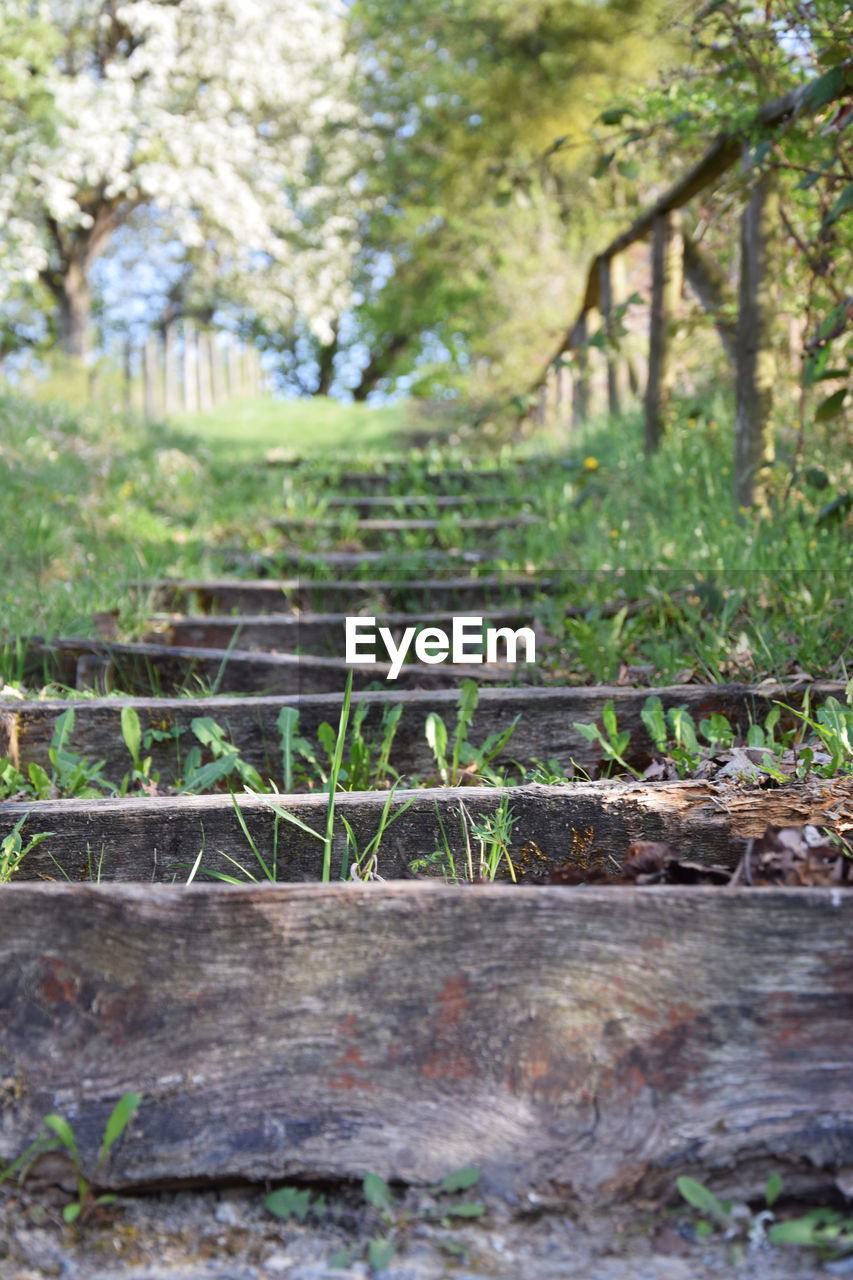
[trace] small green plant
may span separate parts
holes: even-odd
[[[73,707],[70,707],[57,718],[48,754],[52,770],[50,779],[39,765],[31,764],[29,768],[29,776],[39,799],[44,799],[55,793],[83,798],[95,798],[115,791],[115,786],[103,776],[104,760],[93,764],[83,757],[69,750],[66,744],[73,730],[75,715]]]
[[[259,792],[265,789],[263,780],[255,768],[243,760],[237,747],[227,739],[224,730],[209,716],[193,718],[190,728],[201,746],[195,745],[188,751],[184,765],[185,779],[178,789],[180,794],[197,794],[208,790],[235,773],[245,785]],[[201,748],[206,748],[213,758],[203,765]]]
[[[722,1201],[700,1182],[687,1176],[677,1177],[677,1186],[682,1198],[699,1213],[695,1228],[697,1237],[702,1238],[721,1230],[725,1239],[733,1242],[730,1247],[730,1261],[735,1261],[741,1254],[740,1240],[748,1240],[750,1244],[760,1242],[764,1237],[767,1226],[773,1219],[772,1208],[780,1195],[782,1183],[778,1173],[769,1177],[765,1186],[765,1208],[756,1214],[746,1204],[727,1200]]]
[[[64,1117],[54,1114],[43,1117],[46,1128],[24,1153],[0,1174],[0,1184],[21,1169],[21,1181],[25,1180],[26,1173],[38,1157],[48,1152],[65,1149],[71,1160],[77,1185],[77,1199],[63,1208],[63,1217],[66,1223],[85,1220],[94,1207],[113,1203],[117,1197],[111,1194],[96,1195],[97,1176],[112,1146],[124,1131],[141,1103],[141,1096],[127,1091],[117,1102],[107,1121],[95,1167],[91,1179],[87,1178],[83,1170],[75,1136],[71,1125]]]
[[[520,718],[516,716],[507,728],[488,737],[478,749],[469,742],[468,735],[479,699],[479,690],[475,680],[464,680],[457,701],[457,720],[449,760],[448,755],[448,732],[442,717],[432,711],[426,719],[425,730],[427,741],[433,753],[444,786],[457,786],[464,772],[468,776],[475,774],[497,784],[501,778],[488,767],[503,751],[509,742]]]
[[[127,704],[121,709],[120,726],[123,740],[132,760],[132,770],[125,774],[119,787],[120,795],[125,796],[131,786],[139,782],[159,782],[159,776],[151,777],[152,756],[148,756],[143,759],[141,755],[143,744],[143,735],[138,714],[133,705]]]
[[[828,1208],[816,1208],[798,1218],[774,1224],[766,1234],[770,1243],[808,1246],[816,1248],[822,1258],[834,1258],[853,1251],[853,1217],[845,1216],[841,1211]]]
[[[809,714],[808,700],[804,701],[804,710],[787,709],[804,723],[810,726],[824,750],[830,758],[818,767],[817,772],[824,777],[830,777],[840,772],[853,772],[853,707],[845,707],[830,695],[818,709],[814,717]],[[801,758],[809,752],[808,766],[813,767],[814,753],[808,746],[801,751]]]
[[[630,741],[630,730],[619,731],[613,702],[609,699],[602,709],[602,719],[604,734],[596,724],[573,722],[573,726],[586,740],[599,746],[604,758],[608,763],[606,776],[610,776],[611,767],[614,762],[637,777],[643,776],[623,758]]]
[[[517,819],[510,807],[508,795],[502,794],[495,812],[472,818],[460,799],[459,806],[460,825],[468,881],[472,883],[479,879],[494,881],[502,860],[506,861],[511,880],[516,881],[515,869],[509,853],[509,845],[512,829]],[[435,807],[442,843],[429,855],[412,861],[409,865],[411,873],[428,870],[434,866],[440,866],[446,878],[458,883],[456,859],[437,803]]]
[[[390,704],[383,708],[378,745],[364,737],[362,727],[370,705],[363,701],[358,703],[352,715],[338,773],[338,785],[345,790],[379,789],[394,771],[390,763],[391,751],[404,704]],[[312,745],[303,737],[298,735],[299,711],[295,708],[285,707],[280,711],[277,723],[280,735],[285,793],[292,792],[296,776],[312,785],[317,778],[324,789],[328,789],[330,771],[334,762],[339,735],[328,722],[321,723],[317,730],[319,746],[326,756],[326,763],[322,762]],[[310,774],[297,767],[298,759],[310,768]]]
[[[276,1216],[286,1221],[292,1217],[303,1223],[310,1215],[319,1220],[325,1217],[327,1210],[326,1200],[323,1195],[313,1195],[309,1190],[286,1186],[274,1191],[267,1195],[264,1201],[265,1207]]]
[[[11,831],[0,842],[0,884],[8,883],[19,868],[24,858],[39,844],[50,837],[51,833],[47,832],[39,833],[30,837],[25,845],[21,835],[22,829],[30,814],[26,814],[20,818]]]
[[[360,1256],[365,1257],[373,1272],[380,1272],[389,1266],[401,1241],[409,1229],[420,1222],[435,1221],[449,1229],[455,1221],[470,1220],[482,1216],[486,1210],[481,1202],[449,1198],[470,1190],[480,1181],[480,1169],[470,1166],[449,1174],[438,1183],[425,1189],[425,1198],[412,1207],[397,1201],[387,1182],[376,1173],[368,1173],[363,1180],[364,1194],[376,1217],[377,1234],[369,1241],[365,1250],[363,1246],[339,1250],[328,1259],[330,1267],[346,1269]],[[451,1238],[441,1242],[448,1252],[458,1255],[463,1252],[461,1246]]]
[[[471,837],[479,843],[479,874],[481,878],[494,882],[501,862],[505,860],[512,883],[516,882],[515,870],[509,851],[512,829],[518,817],[510,809],[508,796],[505,792],[501,797],[495,814],[483,815],[471,825]]]

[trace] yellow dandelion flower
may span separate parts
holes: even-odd
[[[584,468],[589,471],[596,471],[599,467],[598,460],[593,456],[587,456],[584,461]]]

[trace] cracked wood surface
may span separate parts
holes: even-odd
[[[491,1189],[604,1202],[670,1188],[676,1174],[725,1170],[743,1193],[757,1192],[768,1167],[825,1184],[834,1169],[853,1164],[853,934],[845,926],[853,898],[831,890],[451,888],[436,884],[167,888],[17,883],[0,893],[0,1077],[3,1081],[0,1156],[14,1158],[34,1139],[47,1112],[71,1119],[85,1170],[91,1174],[108,1113],[124,1090],[142,1094],[142,1108],[110,1153],[101,1181],[114,1189],[217,1179],[359,1178],[366,1173],[428,1183],[463,1165],[478,1165]]]

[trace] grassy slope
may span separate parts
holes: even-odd
[[[198,439],[215,458],[245,460],[260,459],[268,450],[284,457],[337,456],[341,454],[386,454],[404,446],[408,425],[404,406],[399,404],[373,408],[358,404],[343,404],[326,399],[288,400],[260,397],[234,401],[207,414],[179,415],[174,419],[177,429]]]
[[[738,518],[731,501],[731,429],[718,405],[683,416],[667,447],[650,463],[642,456],[640,426],[636,415],[613,426],[593,426],[569,442],[549,443],[570,466],[555,467],[531,485],[506,458],[507,485],[547,518],[547,526],[524,534],[524,563],[602,573],[593,583],[569,577],[569,597],[590,605],[591,617],[566,629],[566,672],[574,678],[612,679],[619,660],[651,662],[662,680],[688,666],[710,678],[791,671],[798,663],[814,674],[844,675],[850,662],[849,530],[842,521],[816,525],[815,515],[836,489],[853,485],[851,465],[832,440],[827,444],[829,487],[821,490],[797,480],[786,507],[773,523]],[[264,524],[275,515],[321,509],[326,486],[315,482],[308,497],[303,472],[254,466],[273,445],[345,463],[373,449],[387,454],[406,418],[399,406],[378,410],[320,402],[253,402],[170,427],[127,421],[120,414],[70,410],[8,398],[0,401],[0,490],[6,533],[0,554],[0,602],[5,635],[93,633],[92,612],[117,608],[123,635],[138,635],[148,602],[133,603],[124,584],[154,576],[221,572],[226,563],[217,548],[224,542],[262,551],[270,540]],[[596,618],[597,601],[650,592],[652,603],[641,618],[614,623]],[[519,532],[512,530],[505,545],[505,563],[518,563],[508,552]],[[497,498],[482,505],[481,514],[501,514]],[[747,663],[731,657],[743,636]],[[536,441],[525,450],[541,452],[547,443]]]

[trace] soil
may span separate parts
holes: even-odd
[[[368,1240],[388,1233],[357,1187],[327,1189],[328,1210],[321,1219],[279,1221],[264,1208],[264,1190],[255,1186],[223,1190],[163,1192],[119,1199],[116,1204],[96,1212],[82,1228],[63,1224],[60,1207],[68,1198],[44,1193],[30,1202],[8,1191],[0,1207],[0,1275],[3,1280],[228,1280],[366,1280],[375,1275],[391,1280],[619,1280],[811,1280],[822,1276],[853,1275],[853,1257],[821,1264],[812,1249],[776,1248],[763,1241],[731,1243],[718,1234],[703,1240],[694,1236],[692,1211],[636,1206],[585,1218],[531,1200],[514,1204],[467,1192],[486,1206],[486,1214],[475,1221],[444,1224],[418,1217],[396,1234],[394,1260],[381,1272],[372,1271],[365,1258]],[[353,1251],[354,1261],[342,1268],[330,1266],[330,1258],[343,1247]],[[424,1193],[409,1191],[399,1204],[425,1207]]]

